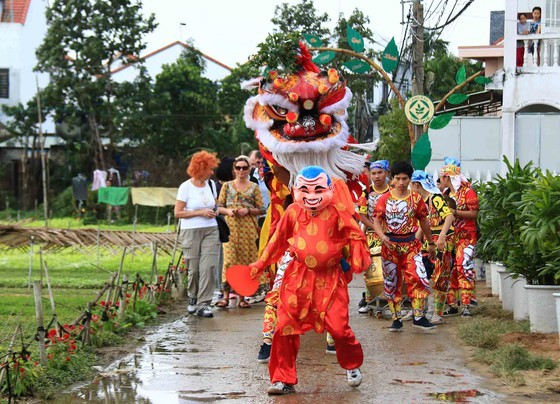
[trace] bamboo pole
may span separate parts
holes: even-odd
[[[36,318],[37,332],[39,347],[41,364],[45,367],[47,363],[47,359],[45,343],[45,334],[43,318],[42,300],[41,293],[41,281],[34,281],[33,284]]]
[[[50,303],[53,317],[56,321],[55,321],[54,325],[57,335],[61,335],[59,333],[59,326],[55,307],[55,303],[49,277],[48,266],[47,262],[45,260],[44,264],[45,278],[47,284]],[[42,258],[42,253],[41,255],[41,260]]]
[[[125,246],[122,254],[120,263],[119,268],[116,279],[116,284],[118,285],[122,271],[125,257],[126,255],[127,247]],[[116,302],[118,297],[118,295],[121,290],[120,286],[115,287],[115,293],[114,293],[112,301],[111,302],[113,306]]]
[[[45,221],[45,227],[49,228],[48,227],[48,192],[46,171],[47,171],[46,163],[45,158],[45,139],[43,135],[42,128],[42,122],[41,99],[41,94],[38,82],[38,77],[36,76],[37,99],[38,119],[38,124],[39,140],[40,144],[42,176],[43,194],[44,215]]]
[[[126,296],[128,288],[128,274],[124,274],[123,277],[121,289],[122,295],[121,301],[118,312],[118,317],[119,321],[124,319],[127,306],[127,300]]]
[[[15,341],[18,334],[21,334],[21,325],[18,325],[13,335],[9,344],[7,355],[5,355],[3,362],[3,366],[0,372],[0,386],[3,386],[4,380],[6,376],[6,369],[13,352],[13,346],[15,345]]]
[[[346,54],[355,57],[364,61],[376,70],[388,84],[391,89],[397,98],[400,106],[404,111],[406,101],[393,82],[386,72],[377,63],[365,56],[359,53],[346,49],[341,48],[319,47],[313,47],[308,50],[313,51],[315,50],[320,51],[331,51]],[[407,120],[407,124],[409,132],[409,137],[411,141],[411,144],[415,144],[416,140],[413,126],[411,122]]]
[[[30,239],[30,259],[29,263],[28,280],[28,293],[32,292],[31,291],[31,280],[32,276],[33,260],[33,254],[34,240],[34,236],[31,236]]]

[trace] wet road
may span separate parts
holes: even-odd
[[[92,383],[81,387],[55,401],[59,403],[115,403],[195,403],[219,401],[223,403],[302,403],[321,402],[360,403],[405,402],[439,402],[433,394],[474,389],[482,394],[477,397],[464,400],[475,402],[502,402],[505,398],[485,388],[484,380],[465,367],[465,352],[453,346],[453,339],[445,325],[441,326],[432,334],[426,334],[412,328],[411,322],[404,322],[404,333],[387,332],[391,321],[357,313],[357,304],[362,291],[363,280],[356,280],[350,285],[351,305],[351,325],[363,346],[365,359],[362,369],[364,377],[362,385],[354,390],[346,384],[346,372],[338,366],[335,356],[325,354],[325,335],[310,333],[303,336],[298,361],[299,383],[296,387],[297,394],[271,398],[265,393],[269,383],[267,366],[257,362],[256,358],[260,344],[260,331],[264,303],[255,304],[251,309],[218,309],[213,319],[204,319],[189,315],[150,331],[146,336],[146,343],[130,355],[113,364]]]

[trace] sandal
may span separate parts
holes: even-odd
[[[240,300],[238,303],[238,307],[241,308],[249,308],[252,306],[249,303],[244,300]]]
[[[215,304],[216,307],[225,308],[227,308],[229,304],[229,300],[227,299],[219,299]]]

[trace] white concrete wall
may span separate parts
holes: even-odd
[[[438,173],[442,165],[443,158],[447,156],[458,158],[462,164],[462,172],[477,180],[477,172],[480,179],[486,181],[489,172],[492,176],[500,172],[500,163],[502,159],[501,146],[501,119],[497,117],[459,117],[453,119],[446,127],[440,130],[428,130],[432,149],[432,159],[426,170],[430,174]]]

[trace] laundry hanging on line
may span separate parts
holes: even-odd
[[[129,191],[130,187],[106,187],[104,188],[99,188],[98,193],[98,203],[104,203],[115,206],[121,205],[125,205],[128,203]]]

